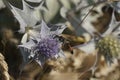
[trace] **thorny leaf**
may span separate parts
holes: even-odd
[[[25,33],[21,41],[23,43],[25,43],[28,39],[29,41],[29,38],[35,39],[33,38],[39,38],[40,26],[40,25],[36,23],[40,22],[40,18],[39,20],[34,13],[36,10],[35,9],[30,7],[24,0],[22,0],[23,4],[23,10],[17,8],[11,5],[10,3],[6,2],[6,3],[11,10],[17,20],[19,21],[20,25],[20,30],[17,32],[24,33]]]
[[[9,3],[7,3],[10,7],[11,10],[15,17],[19,22],[20,24],[20,28],[19,32],[21,33],[25,33],[25,28],[28,27],[32,27],[32,28],[36,26],[37,22],[39,22],[39,19],[36,18],[34,13],[35,11],[36,10],[32,8],[23,0],[22,0],[23,6],[23,10],[17,8],[13,6]],[[34,16],[31,16],[32,15]]]

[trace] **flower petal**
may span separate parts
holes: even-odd
[[[22,38],[21,43],[23,44],[27,42],[28,38],[28,33],[25,33]]]
[[[41,38],[45,38],[46,36],[50,35],[50,29],[44,21],[42,19],[41,28],[41,33],[40,31]]]
[[[18,47],[21,47],[26,48],[30,50],[31,50],[32,47],[36,45],[34,41],[32,40],[28,41],[30,42],[25,43],[22,45],[18,45]]]

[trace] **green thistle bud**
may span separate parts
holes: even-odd
[[[120,54],[120,41],[116,38],[112,36],[108,36],[101,38],[97,43],[96,48],[100,49],[99,50],[99,53],[103,54],[105,58],[106,62],[110,63],[111,64],[112,63],[114,58],[118,58]]]

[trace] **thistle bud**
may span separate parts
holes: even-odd
[[[112,36],[107,36],[105,37],[100,39],[97,43],[96,48],[100,49],[99,50],[99,53],[103,54],[107,63],[111,64],[112,63],[114,58],[118,58],[120,54],[119,51],[120,53],[120,41],[116,38]]]

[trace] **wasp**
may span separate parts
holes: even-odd
[[[62,36],[55,35],[54,38],[63,43],[62,45],[64,50],[65,49],[66,49],[70,51],[72,55],[73,53],[73,48],[70,43],[70,41]]]

